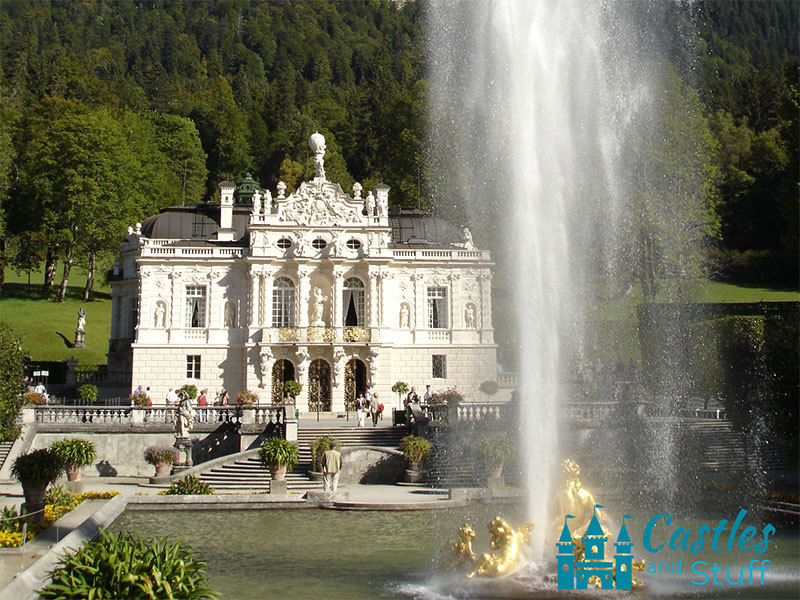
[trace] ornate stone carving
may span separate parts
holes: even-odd
[[[235,327],[236,319],[236,311],[235,306],[233,301],[230,300],[226,302],[224,310],[224,327],[231,328]]]
[[[364,204],[364,208],[368,217],[374,216],[375,208],[375,199],[371,190],[366,197]]]
[[[270,364],[274,357],[271,348],[265,344],[258,344],[258,351],[259,383],[259,387],[264,388],[269,378],[271,368]]]
[[[477,329],[477,311],[474,304],[470,302],[466,306],[464,310],[464,318],[465,328],[470,329]]]
[[[361,199],[361,194],[363,189],[361,184],[359,182],[355,182],[353,185],[353,194],[354,194],[353,198],[359,200],[357,199]]]
[[[324,161],[324,156],[326,148],[325,137],[316,131],[309,139],[309,146],[314,154],[314,164],[317,178],[325,180]]]
[[[280,199],[284,199],[285,197],[285,192],[287,187],[285,183],[283,181],[279,181],[276,187],[278,194],[277,198]]]
[[[462,227],[462,234],[465,240],[462,246],[467,250],[476,250],[476,247],[473,241],[472,235],[470,231],[467,227]]]
[[[257,188],[253,193],[252,200],[252,214],[257,215],[261,214],[261,195]]]
[[[410,329],[410,309],[409,305],[405,302],[400,304],[399,327],[402,329]]]
[[[311,309],[311,325],[314,327],[324,327],[325,323],[323,319],[325,303],[328,299],[328,297],[324,295],[320,287],[315,287],[313,291],[313,299],[310,299]]]
[[[339,185],[326,182],[304,182],[297,191],[284,202],[279,203],[278,212],[278,222],[293,222],[299,225],[329,226],[342,225],[348,223],[356,223],[360,221],[359,210],[352,206]]]

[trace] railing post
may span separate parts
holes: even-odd
[[[22,409],[23,424],[32,424],[36,422],[36,408],[33,406],[24,406]]]
[[[247,406],[241,406],[241,424],[252,424],[256,423],[256,408]]]
[[[143,424],[144,422],[145,410],[140,409],[133,407],[130,410],[130,420],[132,424]]]
[[[284,423],[285,433],[285,440],[292,442],[297,442],[298,436],[298,420],[296,416],[296,403],[285,404],[285,419]]]

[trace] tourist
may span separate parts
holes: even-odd
[[[151,390],[150,386],[147,386],[144,393],[147,399],[146,405],[148,406],[152,406],[152,401]]]
[[[430,384],[426,385],[426,390],[423,397],[423,400],[426,405],[434,404],[433,403],[435,396],[435,392],[432,392]]]
[[[34,387],[34,392],[42,396],[42,402],[47,405],[49,398],[46,389],[43,383],[41,381]]]
[[[165,401],[167,406],[176,406],[178,402],[178,398],[177,394],[173,388],[169,388],[169,390],[166,396],[166,400]]]
[[[203,423],[208,422],[208,412],[207,408],[208,404],[207,397],[207,389],[202,389],[200,395],[197,400],[198,414],[198,422]]]
[[[337,493],[339,475],[341,468],[341,454],[334,445],[330,450],[326,451],[323,456],[322,464],[323,468],[323,474],[324,492]]]
[[[369,405],[371,401],[372,395],[373,394],[371,385],[368,385],[365,394],[365,398],[367,405]]]
[[[407,396],[405,400],[405,407],[407,408],[412,403],[419,404],[419,397],[416,391],[415,386],[412,386],[410,391]]]
[[[376,393],[371,395],[370,404],[370,411],[374,428],[377,426],[379,415],[379,403],[378,394]]]
[[[363,394],[359,394],[356,400],[357,420],[357,427],[364,427],[365,413],[366,405],[366,401]]]

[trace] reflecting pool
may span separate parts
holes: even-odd
[[[548,570],[532,566],[518,576],[501,581],[467,581],[460,577],[436,575],[433,559],[442,544],[454,536],[459,525],[470,521],[478,534],[476,552],[487,551],[486,524],[497,514],[518,525],[524,520],[521,506],[479,506],[460,510],[385,512],[344,512],[325,510],[205,511],[138,511],[125,513],[111,526],[112,531],[133,530],[147,537],[180,539],[193,547],[197,556],[208,562],[209,582],[212,588],[228,599],[372,599],[517,598],[552,597],[559,594]],[[682,574],[642,575],[647,587],[626,594],[636,598],[795,598],[800,596],[798,565],[799,546],[795,528],[778,526],[778,534],[764,555],[738,552],[703,552],[696,557],[665,550],[654,556],[641,551],[642,523],[628,523],[636,558],[673,564],[682,558]],[[695,586],[688,582],[699,579],[688,567],[696,559],[733,567],[732,576],[737,579],[739,566],[747,566],[752,557],[771,560],[764,586]],[[685,520],[672,524],[696,531],[700,522],[716,522],[722,517],[716,514],[715,519]],[[577,597],[621,597],[627,593],[590,590]]]

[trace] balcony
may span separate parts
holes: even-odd
[[[336,342],[343,343],[366,343],[372,341],[372,333],[370,328],[360,327],[346,327],[342,328],[324,327],[310,327],[306,328],[294,327],[282,327],[278,328],[263,328],[262,341],[272,343],[310,344],[321,343],[328,344]]]

